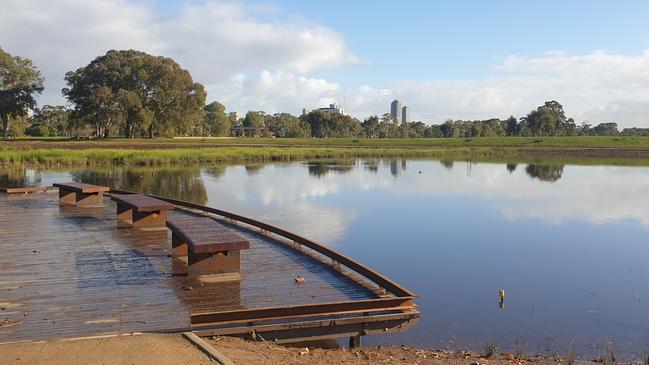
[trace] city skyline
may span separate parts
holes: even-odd
[[[340,101],[351,116],[361,119],[381,112],[396,96],[417,107],[417,120],[436,124],[448,119],[476,119],[520,117],[548,100],[558,100],[577,122],[616,122],[622,127],[649,127],[649,42],[645,38],[649,25],[643,18],[649,11],[649,2],[637,0],[617,2],[576,0],[567,3],[556,0],[535,4],[505,0],[495,3],[409,1],[400,6],[411,16],[396,20],[392,27],[379,27],[373,22],[390,12],[389,1],[347,3],[337,0],[325,3],[277,1],[221,1],[119,0],[97,1],[61,0],[55,9],[47,10],[47,2],[36,0],[5,0],[0,18],[0,46],[8,52],[32,59],[45,75],[45,90],[38,104],[63,104],[64,73],[83,66],[110,49],[133,49],[173,58],[207,89],[209,101],[219,101],[231,111],[265,110],[269,113],[286,112],[297,115],[304,106],[324,106]],[[403,57],[385,56],[384,41],[392,43]],[[331,17],[330,9],[345,9]],[[459,18],[464,26],[451,27]]]

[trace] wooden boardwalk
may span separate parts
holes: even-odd
[[[212,282],[206,278],[173,275],[169,232],[149,232],[116,228],[116,205],[106,198],[104,208],[59,207],[57,194],[38,193],[24,195],[0,195],[0,343],[78,337],[114,333],[155,331],[188,328],[190,313],[210,312],[323,303],[378,298],[374,292],[328,265],[285,244],[245,228],[231,226],[241,235],[250,241],[251,248],[243,252],[241,262],[242,281]],[[306,282],[299,286],[293,279],[300,274]],[[193,214],[176,209],[170,215]]]

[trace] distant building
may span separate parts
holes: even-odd
[[[403,107],[401,110],[401,123],[409,123],[410,121],[410,110],[408,106],[403,106]]]
[[[395,99],[391,104],[391,112],[392,118],[394,122],[398,122],[400,119],[402,110],[401,109],[401,102],[397,99]]]
[[[331,114],[335,114],[346,115],[346,111],[339,105],[335,103],[332,103],[327,107],[316,109],[318,111]],[[302,109],[302,114],[305,115],[309,113],[309,111],[306,107]]]

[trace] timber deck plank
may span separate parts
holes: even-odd
[[[57,194],[45,193],[32,195],[0,196],[0,322],[7,320],[0,328],[0,342],[47,340],[112,333],[161,330],[189,327],[189,313],[272,307],[376,298],[374,293],[325,264],[270,238],[241,227],[222,223],[250,242],[250,249],[243,252],[241,260],[242,281],[212,282],[197,277],[173,275],[169,231],[153,232],[117,229],[115,203],[105,197],[103,208],[58,207]],[[191,213],[178,210],[170,212],[170,216],[183,217]],[[305,277],[305,284],[295,285],[293,278],[299,275]]]

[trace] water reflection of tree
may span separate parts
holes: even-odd
[[[509,172],[512,173],[516,170],[517,166],[517,164],[508,164],[510,163],[506,164],[506,167]]]
[[[450,160],[440,160],[440,164],[446,168],[446,169],[450,170],[452,169],[454,165],[454,161]]]
[[[0,187],[19,187],[36,186],[40,186],[42,181],[40,172],[36,170],[33,179],[30,179],[27,175],[27,169],[23,166],[19,166],[10,165],[8,166],[3,166],[0,172]]]
[[[204,170],[207,174],[212,176],[216,178],[220,178],[221,177],[225,174],[227,167],[226,165],[215,165]]]
[[[535,164],[531,164],[526,167],[526,173],[532,178],[536,178],[542,181],[551,182],[558,181],[562,176],[563,170],[565,165],[551,165]]]
[[[263,164],[251,164],[249,165],[244,165],[247,175],[250,176],[257,175],[260,170],[264,168],[265,165]]]
[[[390,171],[391,175],[395,177],[399,176],[402,172],[406,170],[406,160],[391,160],[390,163]]]
[[[362,163],[365,170],[370,172],[373,173],[377,173],[378,171],[379,165],[379,161],[377,160],[363,160]]]
[[[355,166],[355,161],[315,161],[313,162],[308,162],[307,166],[309,175],[317,177],[321,177],[326,175],[330,172],[339,173],[345,173],[353,170]]]
[[[72,172],[71,174],[75,180],[93,184],[104,185],[119,189],[139,192],[193,202],[199,204],[205,204],[207,200],[206,190],[200,175],[200,167],[189,167],[171,168],[165,167],[163,168],[117,168],[90,170]]]

